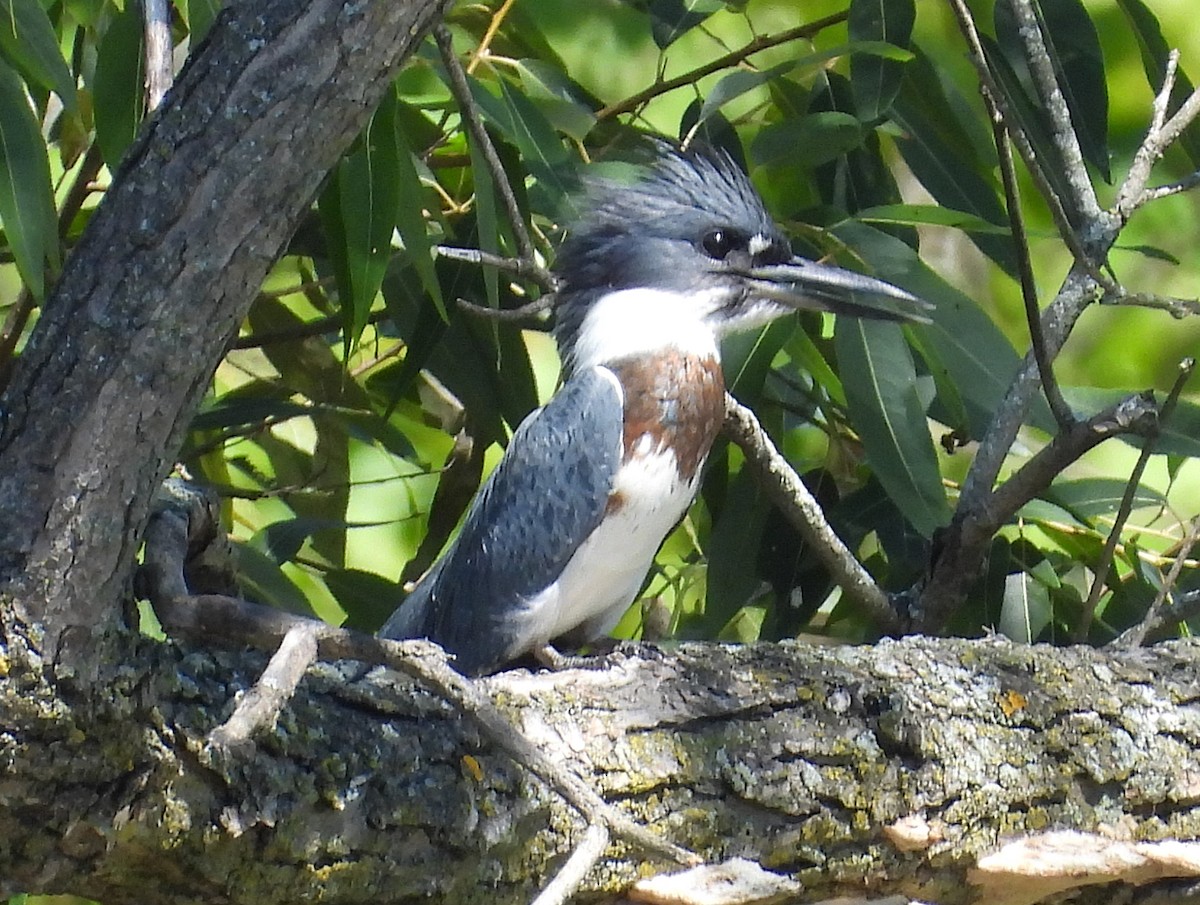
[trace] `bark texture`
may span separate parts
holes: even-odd
[[[243,319],[268,269],[281,252],[326,174],[365,123],[399,66],[447,4],[447,0],[250,0],[229,5],[125,160],[80,244],[74,250],[0,404],[0,585],[19,591],[29,621],[46,625],[45,648],[65,669],[94,674],[121,615],[113,603],[123,595],[153,492],[168,469],[201,394]]]
[[[948,905],[976,900],[966,872],[1006,836],[1069,827],[1148,840],[1200,838],[1200,644],[1183,642],[1127,654],[914,637],[870,647],[688,645],[666,656],[627,658],[606,670],[502,674],[485,686],[521,728],[639,820],[713,861],[742,855],[805,883],[804,902],[841,894],[901,894]],[[264,663],[259,656],[211,653],[144,641],[99,704],[83,705],[62,685],[50,685],[35,653],[10,630],[0,684],[0,859],[0,893],[73,891],[107,903],[482,902],[528,902],[566,856],[583,827],[568,808],[435,696],[393,674],[345,665],[312,671],[274,729],[232,756],[217,757],[204,741]],[[617,844],[588,879],[591,899],[608,901],[635,876],[663,869]],[[1070,901],[1119,902],[1117,890],[1099,885]]]

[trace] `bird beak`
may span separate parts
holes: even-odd
[[[819,310],[861,318],[929,323],[928,311],[932,310],[932,305],[889,283],[832,265],[816,262],[796,256],[789,263],[752,267],[738,272],[756,296],[768,299],[798,310]]]

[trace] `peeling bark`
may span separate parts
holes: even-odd
[[[941,904],[973,901],[967,871],[1009,836],[1067,827],[1143,840],[1200,838],[1200,644],[1181,642],[1120,655],[983,641],[908,639],[867,647],[687,645],[665,656],[626,658],[607,669],[549,674],[507,673],[485,682],[491,695],[523,730],[648,826],[713,861],[742,856],[802,881],[808,901],[839,894],[902,894]],[[312,670],[274,728],[251,749],[219,757],[203,741],[262,670],[262,656],[212,653],[143,641],[98,703],[84,705],[68,688],[52,685],[10,624],[0,691],[0,831],[0,892],[75,892],[107,903],[359,901],[528,902],[567,856],[583,825],[564,803],[486,742],[458,713],[405,678],[348,664]],[[593,898],[606,901],[638,876],[661,869],[614,845],[587,882]],[[1113,901],[1114,889],[1099,885],[1073,901]],[[929,833],[914,846],[913,815]],[[890,829],[910,817],[904,842]]]

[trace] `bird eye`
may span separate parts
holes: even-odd
[[[719,260],[723,259],[732,251],[739,246],[739,237],[735,232],[723,229],[715,229],[706,233],[701,240],[701,246],[705,253],[711,257]],[[744,239],[740,244],[744,245]]]

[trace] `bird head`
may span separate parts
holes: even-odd
[[[924,304],[903,290],[871,277],[794,255],[787,237],[769,215],[745,173],[725,152],[700,146],[680,151],[662,144],[654,161],[632,185],[603,181],[591,185],[583,213],[559,251],[555,266],[560,285],[556,306],[556,335],[567,367],[580,367],[674,346],[698,353],[714,352],[719,338],[729,332],[757,326],[795,310],[822,310],[862,317],[923,320]]]

